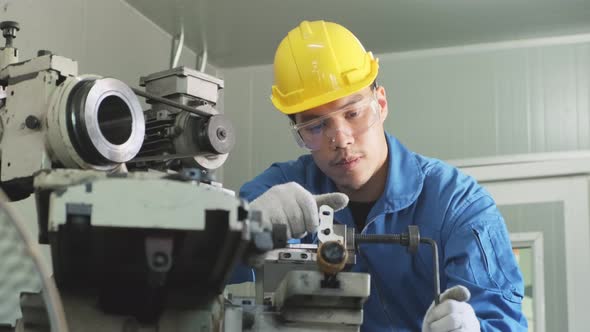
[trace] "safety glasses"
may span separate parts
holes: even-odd
[[[318,150],[326,145],[333,144],[338,133],[354,137],[364,133],[378,121],[380,117],[378,103],[375,96],[371,96],[346,107],[329,113],[325,115],[299,124],[293,124],[291,128],[293,134],[300,147],[313,151]]]

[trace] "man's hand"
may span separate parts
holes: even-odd
[[[423,321],[422,332],[446,332],[450,331],[457,332],[480,332],[480,324],[471,305],[467,303],[470,297],[470,292],[466,287],[458,285],[451,288],[442,293],[440,299],[440,303],[435,306],[433,302],[427,311]]]
[[[300,238],[304,236],[309,232],[311,233],[316,232],[319,225],[319,219],[318,210],[320,205],[327,205],[336,211],[343,209],[348,203],[348,197],[342,193],[332,193],[320,195],[313,195],[300,185],[294,182],[291,182],[275,186],[250,203],[250,209],[261,211],[263,220],[267,220],[274,224],[288,224],[288,238]]]

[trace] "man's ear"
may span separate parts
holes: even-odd
[[[380,114],[380,118],[382,122],[387,118],[388,112],[388,102],[387,100],[385,88],[382,86],[378,86],[375,91],[375,94],[378,102]]]

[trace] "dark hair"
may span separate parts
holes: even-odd
[[[371,84],[370,87],[372,91],[375,91],[377,88],[378,86],[376,78]],[[295,118],[295,114],[289,114],[288,116],[291,122],[294,124],[296,123]]]

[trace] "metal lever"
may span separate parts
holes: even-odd
[[[319,210],[319,219],[318,240],[321,242],[336,241],[342,244],[344,243],[344,237],[336,234],[333,229],[333,217],[334,211],[331,207],[326,205],[322,205]]]
[[[417,247],[421,243],[429,244],[432,248],[433,254],[434,288],[434,298],[435,304],[440,304],[440,278],[438,256],[438,250],[436,242],[432,239],[428,238],[421,238],[419,232],[418,226],[414,225],[408,225],[408,233],[396,234],[355,234],[355,244],[364,243],[393,243],[402,245],[408,247],[408,251],[413,254],[417,251]]]

